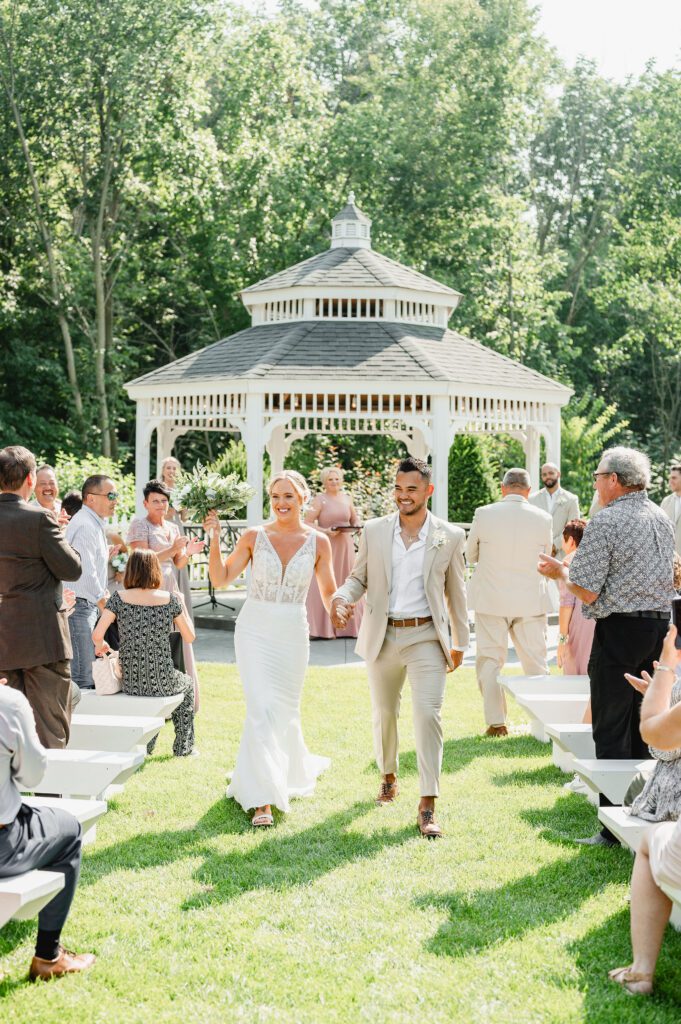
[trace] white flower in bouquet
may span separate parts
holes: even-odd
[[[127,553],[122,552],[115,555],[111,560],[111,564],[116,573],[124,572],[127,566],[129,557]]]
[[[210,510],[215,510],[220,518],[229,518],[239,509],[246,505],[256,492],[247,482],[240,480],[234,472],[223,476],[209,470],[199,462],[190,474],[183,474],[178,487],[173,493],[172,502],[174,508],[186,511],[192,520],[198,522],[202,521]]]

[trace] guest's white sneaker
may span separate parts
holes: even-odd
[[[586,785],[576,773],[570,782],[564,783],[563,788],[569,791],[577,794],[586,795],[588,794],[588,789]]]

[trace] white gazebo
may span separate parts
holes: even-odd
[[[136,476],[138,497],[150,473],[150,441],[156,430],[158,462],[171,453],[176,439],[190,430],[238,432],[246,444],[249,480],[256,492],[248,507],[249,523],[263,519],[263,451],[268,450],[273,470],[281,468],[292,441],[311,433],[371,435],[386,433],[404,442],[410,453],[422,458],[433,457],[434,513],[447,518],[448,453],[456,433],[505,432],[521,440],[534,487],[539,485],[540,437],[545,439],[547,460],[560,463],[560,409],[571,398],[569,388],[447,327],[461,296],[458,292],[371,249],[370,219],[356,207],[352,192],[346,205],[333,220],[330,249],[244,289],[240,295],[252,319],[252,326],[127,383],[128,394],[136,403]]]

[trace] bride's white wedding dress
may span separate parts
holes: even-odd
[[[235,768],[227,792],[246,810],[270,804],[285,812],[289,811],[289,797],[310,795],[314,790],[317,776],[330,765],[330,760],[310,754],[303,739],[300,718],[300,697],[309,654],[309,634],[305,603],[316,560],[316,534],[313,530],[284,568],[264,528],[259,527],[255,541],[247,599],[237,619],[235,631],[236,658],[246,701],[246,717]]]

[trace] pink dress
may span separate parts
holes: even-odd
[[[569,625],[568,634],[569,638],[565,648],[563,659],[563,675],[586,675],[592,646],[595,628],[595,620],[585,618],[582,614],[582,604],[581,600],[569,592],[562,580],[559,584],[560,596],[560,607],[572,607],[573,611]],[[572,560],[572,554],[565,561]]]
[[[336,631],[323,605],[316,580],[313,576],[307,599],[307,611],[310,637],[315,638],[356,637],[360,627],[364,606],[364,599],[357,603],[353,614],[343,629]],[[341,525],[350,525],[350,512],[351,502],[347,495],[341,493],[336,496],[321,494],[314,498],[310,508],[310,513],[320,512],[315,524],[323,529]],[[337,585],[341,585],[350,573],[354,561],[355,553],[352,533],[343,531],[333,535],[327,535],[331,544],[333,567]]]

